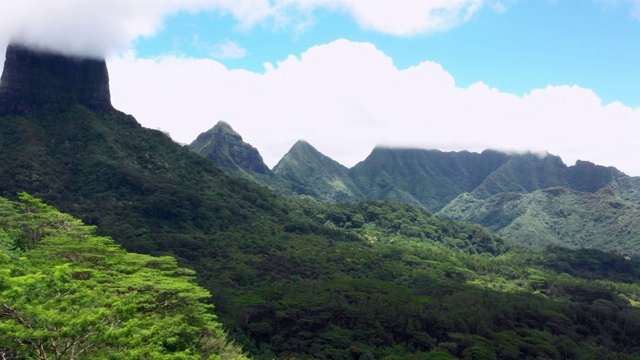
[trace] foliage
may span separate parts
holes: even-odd
[[[24,193],[19,204],[0,199],[2,218],[0,229],[17,243],[22,256],[17,258],[0,254],[3,268],[0,278],[0,342],[4,347],[1,352],[27,358],[52,359],[71,359],[105,357],[116,359],[150,358],[157,359],[185,359],[218,358],[221,353],[227,358],[240,358],[242,353],[224,340],[225,336],[211,312],[211,306],[201,301],[209,297],[209,293],[193,283],[193,271],[178,267],[176,260],[170,257],[155,257],[125,252],[109,238],[93,235],[94,229]],[[217,340],[218,346],[211,346]]]
[[[51,301],[67,301],[98,306],[136,279],[133,286],[162,275],[170,280],[148,284],[112,307],[81,314],[81,308],[65,307],[78,313],[77,319],[93,315],[99,324],[107,314],[122,316],[121,326],[141,326],[130,339],[163,337],[150,346],[150,351],[182,353],[185,357],[226,344],[215,321],[201,314],[200,289],[188,294],[166,292],[166,286],[183,286],[190,276],[168,259],[126,254],[100,235],[110,235],[127,249],[154,255],[172,255],[197,272],[197,283],[209,290],[220,321],[234,340],[257,358],[304,358],[347,359],[498,358],[513,359],[608,358],[631,359],[640,353],[639,289],[632,277],[624,278],[624,265],[602,266],[607,261],[596,253],[564,253],[562,248],[544,252],[503,240],[480,226],[444,220],[413,206],[374,201],[355,203],[323,204],[307,198],[283,196],[249,181],[229,177],[204,158],[175,143],[160,132],[141,128],[131,117],[115,112],[98,115],[80,107],[46,110],[27,117],[0,117],[0,192],[10,198],[24,190],[98,228],[94,234],[72,225],[70,234],[28,224],[34,213],[17,211],[20,216],[3,216],[19,205],[0,201],[3,259],[2,284],[29,292],[45,283],[45,295],[62,288],[70,297],[32,297],[42,311],[61,311]],[[148,315],[161,296],[185,299],[186,304],[167,309],[155,318]],[[105,349],[89,348],[97,358],[123,344],[127,328],[105,340]],[[455,193],[456,187],[440,187],[434,182],[425,184],[441,199]],[[388,174],[381,174],[378,190],[401,196],[407,193],[391,191]],[[110,333],[93,321],[77,324],[100,335]],[[28,307],[18,296],[4,288],[7,303]],[[200,341],[198,330],[212,328],[214,336]],[[56,344],[68,333],[38,332],[55,338]],[[464,171],[453,171],[468,181],[479,179]],[[159,328],[149,324],[149,317],[158,323],[176,325]],[[602,265],[586,268],[579,265],[593,261]],[[196,319],[182,324],[186,312]],[[44,210],[53,223],[61,220]]]
[[[561,188],[550,188],[525,194],[508,193],[496,195],[485,199],[479,199],[471,195],[462,195],[445,207],[439,214],[457,220],[473,221],[489,228],[501,236],[511,240],[537,246],[557,245],[575,248],[594,248],[636,257],[640,254],[640,244],[635,240],[640,238],[640,208],[629,202],[621,199],[611,191],[605,190],[594,193],[579,192]]]
[[[294,144],[287,154],[277,163],[273,170],[276,177],[286,183],[290,184],[291,189],[290,193],[310,196],[321,201],[352,201],[363,198],[360,191],[349,175],[347,168],[337,162],[322,154],[307,142],[300,140]]]

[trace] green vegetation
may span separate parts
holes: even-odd
[[[294,212],[286,234],[246,238],[232,232],[210,244],[210,258],[192,263],[200,269],[200,281],[214,291],[216,309],[230,334],[256,358],[393,359],[564,359],[636,359],[640,346],[640,263],[594,250],[571,250],[555,247],[541,253],[505,242],[477,225],[444,221],[412,206],[382,202],[323,204],[301,199],[290,199]],[[235,358],[243,356],[237,347],[229,344],[209,306],[200,301],[210,294],[192,283],[192,271],[178,267],[173,258],[126,253],[108,238],[94,235],[94,229],[28,195],[22,193],[20,203],[0,199],[0,242],[2,250],[0,345],[4,357],[80,358]]]
[[[15,344],[16,334],[39,342],[47,334],[56,344],[73,343],[74,334],[95,334],[93,346],[78,356],[97,357],[117,349],[135,359],[180,353],[186,357],[227,349],[218,321],[233,340],[255,358],[393,359],[484,358],[516,359],[607,358],[631,359],[640,353],[640,315],[637,307],[640,297],[634,261],[616,257],[611,262],[602,253],[555,248],[548,253],[505,241],[478,225],[442,220],[415,206],[378,201],[329,204],[307,198],[282,196],[250,181],[229,177],[205,158],[177,144],[160,132],[141,128],[131,117],[117,112],[95,114],[80,106],[62,109],[51,108],[23,117],[0,117],[0,193],[13,199],[18,192],[26,191],[98,228],[95,232],[66,218],[72,225],[59,228],[21,226],[3,223],[0,240],[3,251],[2,301],[35,316],[41,311],[48,315],[37,323],[63,328],[55,319],[67,320],[67,331],[37,331],[34,338],[5,316],[1,321],[11,336],[1,341],[8,355],[28,349]],[[58,213],[51,209],[35,213],[24,210],[34,199],[24,198],[20,204],[3,203],[5,218],[13,220]],[[199,301],[207,295],[189,282],[190,274],[165,255],[173,255],[181,266],[194,270],[197,283],[209,291],[218,318],[213,320]],[[167,296],[168,286],[184,301],[154,317],[149,315],[158,297]],[[103,316],[121,316],[122,333],[110,333]],[[111,236],[127,250],[156,255],[160,258],[125,253],[103,235]],[[138,292],[122,296],[123,289],[157,278]],[[163,338],[140,350],[123,339],[142,342]],[[60,290],[69,297],[50,296]],[[96,321],[74,321],[86,316]],[[21,290],[29,297],[18,298]],[[232,345],[231,354],[240,355]],[[186,315],[194,317],[183,324]]]
[[[442,210],[439,214],[452,219],[476,222],[491,229],[504,238],[535,246],[558,245],[575,248],[595,248],[635,257],[640,256],[640,244],[633,239],[640,239],[640,207],[619,197],[607,188],[595,193],[578,192],[562,188],[549,188],[525,194],[511,193],[500,194],[484,199],[479,199],[469,194],[461,195]]]
[[[367,200],[386,200],[417,205],[451,219],[476,222],[512,241],[542,247],[553,244],[577,248],[593,247],[630,256],[639,256],[640,250],[637,240],[640,236],[640,179],[626,176],[615,168],[600,166],[581,160],[572,166],[566,166],[559,157],[550,155],[522,154],[507,154],[488,150],[480,154],[465,152],[444,152],[433,150],[377,148],[363,161],[352,168],[348,169],[320,153],[307,143],[299,140],[267,176],[251,169],[258,164],[265,168],[256,150],[244,142],[228,125],[224,123],[201,135],[191,148],[211,159],[229,173],[254,180],[286,194],[302,194],[324,202]],[[247,158],[247,149],[251,150],[253,162],[240,161]],[[210,140],[213,134],[228,134]]]
[[[222,330],[211,311],[212,306],[201,301],[210,296],[206,290],[193,284],[193,271],[178,267],[175,259],[170,257],[155,257],[125,252],[109,238],[94,235],[94,229],[24,193],[18,204],[0,198],[0,232],[2,244],[0,282],[0,356],[4,358],[71,359],[90,358],[135,359],[243,359],[240,349],[228,343]]]
[[[518,223],[529,233],[509,233],[517,242],[505,241],[479,225],[443,220],[416,206],[380,201],[324,204],[307,197],[286,197],[247,180],[230,177],[209,160],[171,141],[163,132],[144,129],[131,117],[110,109],[105,78],[83,96],[103,95],[98,114],[59,96],[54,88],[35,89],[49,100],[18,95],[35,90],[14,82],[19,107],[3,109],[27,116],[0,116],[0,231],[0,356],[4,359],[227,359],[244,357],[239,346],[256,359],[640,359],[640,263],[596,250],[569,250],[555,245],[544,250],[526,244],[558,243],[573,236],[574,244],[636,251],[638,184],[615,171],[584,162],[568,169],[555,157],[511,156],[489,151],[480,154],[409,150],[378,149],[349,175],[366,197],[413,203],[436,211],[463,192],[460,211],[478,215],[496,229],[514,228]],[[301,142],[282,166],[301,190],[344,196],[357,195],[333,190],[350,189],[344,169]],[[228,142],[218,156],[241,173],[246,169],[270,178],[257,153],[228,128],[212,139]],[[37,61],[9,62],[9,74],[39,79],[38,71],[50,72],[65,86],[67,76],[75,72],[72,61],[54,68]],[[201,147],[210,149],[211,138],[202,137]],[[13,105],[13,100],[3,96],[0,105]],[[328,173],[315,173],[311,163]],[[36,70],[28,65],[44,64]]]
[[[215,164],[233,176],[250,178],[258,181],[262,179],[269,179],[274,175],[264,163],[260,154],[255,148],[243,141],[241,136],[232,129],[227,123],[220,121],[210,130],[199,135],[189,146],[192,150],[200,153],[211,159]]]
[[[262,253],[260,264],[241,272],[266,275],[270,281],[261,284],[258,276],[242,282],[255,285],[237,287],[239,296],[231,299],[230,311],[232,321],[226,323],[248,350],[260,358],[312,356],[319,358],[429,358],[446,354],[455,358],[562,359],[633,358],[639,349],[640,313],[636,306],[640,293],[635,276],[640,264],[617,256],[594,251],[569,251],[559,248],[550,249],[548,254],[526,248],[517,249],[476,225],[447,222],[433,217],[411,206],[376,202],[364,202],[359,204],[303,205],[300,211],[307,218],[315,221],[306,223],[308,227],[324,222],[324,228],[345,230],[349,236],[340,241],[327,241],[317,237],[302,239],[289,238],[286,243],[257,243],[261,247],[273,246],[278,254]],[[588,272],[580,267],[583,262],[600,263]],[[233,262],[237,264],[248,251],[243,247]],[[423,231],[412,232],[408,227],[412,224]],[[304,225],[300,223],[296,230],[303,231]],[[626,278],[620,276],[633,268]]]
[[[339,201],[353,201],[364,198],[348,173],[348,169],[337,162],[322,154],[305,141],[297,141],[273,169],[275,175],[280,180],[290,184],[290,193],[310,196],[317,200],[330,202]]]

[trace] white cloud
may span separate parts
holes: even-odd
[[[19,40],[36,46],[69,54],[96,56],[100,57],[127,50],[136,38],[154,35],[162,26],[163,18],[181,11],[193,12],[216,11],[233,16],[242,28],[250,28],[259,23],[269,22],[276,27],[285,26],[297,29],[311,26],[314,22],[313,13],[320,8],[344,12],[350,15],[364,28],[395,35],[411,35],[446,30],[466,22],[485,6],[502,13],[517,0],[395,0],[392,4],[386,0],[166,0],[22,0],[5,2],[0,13],[0,45],[6,44],[11,39]],[[640,0],[591,0],[609,6],[626,3],[636,16],[640,17]]]
[[[484,4],[486,0],[395,0],[391,6],[388,0],[370,0],[366,1],[356,0],[280,0],[275,2],[281,7],[294,6],[305,8],[328,7],[342,10],[351,14],[362,27],[394,35],[409,35],[444,30],[454,27],[470,19]]]
[[[198,12],[203,11],[216,11],[233,16],[239,23],[240,27],[249,28],[261,22],[270,21],[276,26],[306,27],[313,23],[313,11],[319,8],[330,8],[349,13],[364,27],[391,34],[406,35],[447,29],[466,21],[484,4],[485,0],[395,0],[392,5],[386,0],[161,0],[47,0],[22,0],[4,2],[0,16],[0,44],[5,44],[12,39],[43,48],[68,54],[100,57],[127,50],[135,39],[145,36],[153,36],[162,26],[162,21],[166,16],[182,11]]]
[[[218,11],[233,15],[244,27],[250,27],[270,16],[273,7],[269,0],[108,0],[50,0],[46,1],[32,0],[21,0],[4,3],[0,17],[0,43],[5,43],[12,39],[43,48],[68,54],[100,57],[127,50],[133,41],[142,36],[151,36],[161,28],[163,19],[168,15],[181,11],[197,12],[202,11]]]
[[[593,91],[575,86],[553,86],[534,90],[522,97],[502,92],[483,83],[477,83],[465,88],[456,87],[454,77],[436,63],[426,62],[404,70],[397,69],[390,58],[370,44],[341,40],[325,45],[313,47],[299,57],[292,56],[277,64],[265,64],[266,73],[261,74],[240,70],[229,70],[216,61],[170,57],[152,60],[127,56],[109,60],[114,106],[135,116],[145,126],[168,131],[178,141],[187,143],[220,120],[226,120],[250,143],[258,148],[268,164],[273,166],[298,139],[305,139],[325,154],[348,166],[364,159],[374,146],[382,144],[414,147],[480,151],[486,148],[545,151],[562,156],[569,163],[582,159],[616,167],[631,174],[640,175],[640,166],[632,155],[640,152],[640,143],[635,139],[640,131],[640,111],[618,103],[604,105]]]
[[[210,53],[213,58],[222,59],[237,59],[242,58],[246,56],[248,52],[245,48],[243,48],[234,42],[229,40],[219,44],[213,46]]]

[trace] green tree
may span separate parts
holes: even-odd
[[[4,250],[0,256],[0,342],[4,347],[0,352],[25,358],[50,359],[75,359],[105,357],[116,359],[220,359],[243,358],[241,350],[227,341],[224,333],[212,312],[212,306],[204,302],[211,294],[193,283],[194,272],[180,267],[173,257],[157,257],[128,253],[115,244],[111,238],[93,235],[93,228],[84,225],[79,221],[23,194],[21,203],[12,206],[3,198],[1,207],[4,216],[0,229],[6,238],[29,240],[21,243],[25,251],[20,258],[12,257]]]

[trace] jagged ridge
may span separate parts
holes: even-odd
[[[635,244],[638,234],[636,230],[640,225],[633,219],[640,218],[640,180],[629,177],[613,167],[604,167],[585,161],[579,161],[573,166],[566,166],[558,156],[533,154],[508,154],[489,150],[479,153],[376,147],[364,161],[349,169],[322,154],[305,141],[298,141],[274,168],[275,176],[291,186],[286,192],[311,196],[322,201],[387,200],[413,204],[453,219],[477,222],[512,240],[540,245],[553,244],[576,247],[600,246],[604,249],[632,254],[640,253]]]

